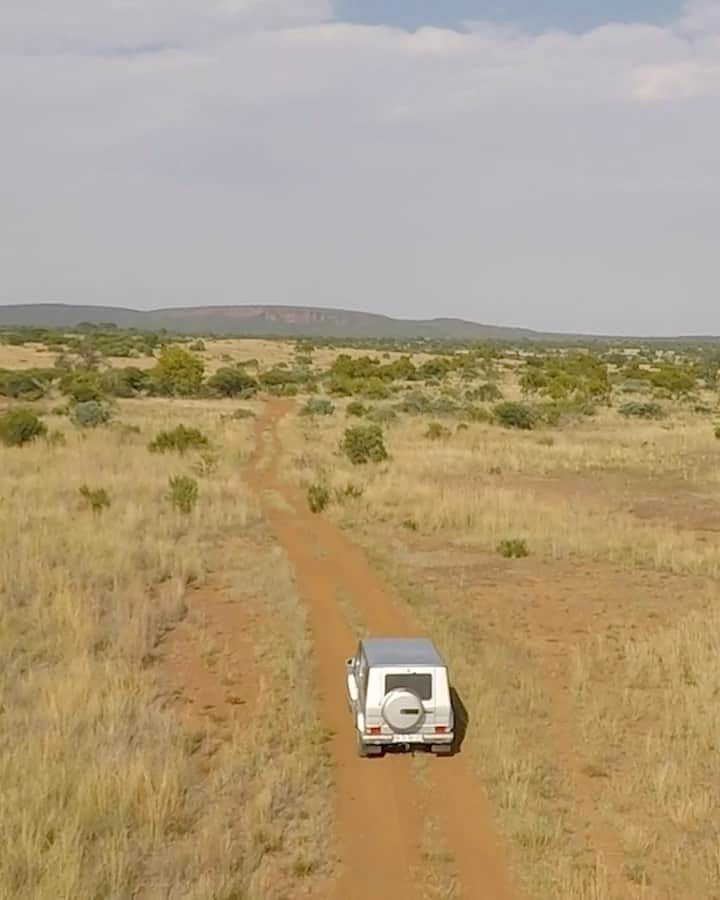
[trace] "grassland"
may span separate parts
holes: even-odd
[[[295,411],[282,423],[283,473],[295,485],[324,487],[328,502],[322,512],[361,545],[447,657],[470,722],[463,750],[486,787],[527,896],[540,900],[713,900],[720,884],[720,727],[713,711],[720,687],[720,553],[718,397],[704,358],[647,356],[634,369],[670,386],[623,393],[623,359],[601,363],[613,377],[588,416],[585,394],[524,430],[498,427],[492,401],[464,402],[466,392],[491,382],[505,398],[546,409],[548,397],[524,389],[528,352],[523,347],[480,356],[469,373],[457,368],[384,384],[336,365],[340,348],[303,349],[281,341],[207,341],[195,350],[209,373],[245,361],[248,372],[303,369],[302,379],[272,387],[275,393],[299,394]],[[110,425],[80,430],[62,412],[66,401],[54,387],[32,404],[52,434],[20,448],[0,448],[0,724],[0,896],[43,900],[85,897],[294,897],[325,890],[333,874],[331,780],[318,726],[313,685],[296,676],[312,659],[303,606],[244,475],[253,449],[253,420],[232,417],[237,401],[146,396],[116,401]],[[388,459],[354,466],[340,447],[346,428],[374,421],[380,421]],[[211,447],[181,455],[148,453],[153,435],[181,422],[208,435]],[[441,845],[427,822],[428,897],[453,896]],[[53,365],[42,345],[0,346],[0,368],[29,369]],[[199,503],[188,516],[177,512],[167,498],[169,476],[187,474],[199,482]],[[194,699],[174,654],[195,661],[210,702]],[[662,418],[627,418],[618,413],[623,403],[660,402]],[[79,492],[82,485],[108,490],[111,507],[94,514]],[[337,602],[355,635],[365,630],[351,599],[339,591]],[[330,415],[297,415],[309,396],[330,401]],[[157,354],[129,360],[107,359],[101,365],[154,368]],[[432,411],[402,409],[419,389],[436,404]],[[400,349],[369,352],[379,367],[404,360]],[[255,711],[266,706],[280,712],[270,735]],[[247,624],[247,640],[226,646],[239,621]],[[514,560],[498,552],[504,540],[524,548]],[[418,371],[439,354],[409,354]],[[259,412],[269,390],[241,404]],[[291,680],[298,702],[288,705],[282,686]],[[358,399],[367,407],[358,418],[345,413]],[[683,394],[678,385],[693,371],[694,386]],[[366,351],[345,354],[360,366]]]
[[[221,420],[222,404],[175,401],[128,401],[118,411],[122,426],[80,432],[60,417],[47,418],[67,438],[64,447],[40,441],[29,447],[0,450],[0,599],[0,714],[2,721],[0,744],[0,896],[31,900],[74,900],[93,897],[278,897],[287,894],[288,884],[322,876],[328,865],[328,772],[317,766],[323,748],[307,748],[314,716],[312,685],[296,684],[295,705],[285,703],[284,683],[310,653],[302,609],[294,593],[289,570],[264,532],[259,512],[243,481],[240,464],[252,450],[252,423]],[[249,666],[258,673],[249,700],[274,710],[271,732],[260,717],[249,716],[203,769],[197,765],[209,736],[205,725],[179,718],[165,696],[161,639],[181,620],[202,618],[192,597],[219,582],[243,611],[259,603],[261,616],[249,641]],[[158,429],[186,422],[205,430],[218,452],[212,457],[149,454],[146,444]],[[189,517],[175,511],[166,498],[169,474],[192,473],[200,482],[198,505]],[[78,490],[83,484],[107,489],[112,506],[97,514],[89,510]]]

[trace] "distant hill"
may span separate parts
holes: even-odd
[[[486,325],[450,318],[426,320],[403,320],[381,315],[337,309],[326,309],[296,306],[275,306],[263,305],[172,308],[142,311],[125,308],[42,303],[0,306],[0,326],[38,326],[71,328],[83,323],[112,324],[122,328],[157,329],[163,328],[174,333],[204,335],[208,334],[263,337],[392,338],[407,339],[414,338],[484,340],[507,340],[538,339],[550,337],[530,330]]]
[[[406,339],[524,341],[568,341],[632,340],[618,336],[547,333],[519,328],[488,325],[452,318],[418,320],[402,319],[362,312],[301,306],[247,305],[170,308],[143,311],[119,307],[88,306],[57,303],[0,305],[0,326],[35,326],[72,328],[84,323],[150,330],[164,329],[175,334],[262,337],[303,337],[353,339]],[[716,343],[720,338],[708,336],[679,336],[675,338],[655,338],[647,336],[644,340],[668,343]]]

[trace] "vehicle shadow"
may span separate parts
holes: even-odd
[[[470,719],[469,714],[461,697],[454,686],[451,686],[450,691],[452,705],[454,713],[455,721],[454,732],[455,730],[455,738],[452,751],[453,755],[461,753],[462,746],[464,742],[469,724]]]

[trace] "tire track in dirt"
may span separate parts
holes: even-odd
[[[353,727],[345,696],[343,661],[357,642],[337,602],[337,591],[342,589],[373,635],[412,635],[421,632],[394,600],[362,552],[328,521],[309,512],[303,497],[277,474],[282,450],[276,424],[292,406],[279,400],[270,404],[256,423],[256,454],[252,477],[253,486],[263,492],[266,516],[294,569],[300,595],[307,606],[315,652],[315,674],[318,681],[321,716],[332,734],[329,747],[335,770],[335,810],[336,832],[342,868],[334,896],[348,900],[364,897],[371,892],[382,898],[418,898],[421,888],[412,877],[423,866],[419,850],[423,825],[422,813],[426,803],[442,831],[459,879],[460,895],[467,900],[509,900],[512,895],[505,857],[495,831],[483,789],[460,756],[429,761],[427,791],[422,791],[413,773],[411,756],[393,756],[367,761],[356,756]],[[271,503],[273,494],[282,498],[282,503]]]

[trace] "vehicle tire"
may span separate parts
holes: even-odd
[[[453,751],[452,744],[444,744],[442,745],[431,745],[431,750],[434,755],[439,756],[451,756]]]
[[[419,730],[424,717],[424,711],[422,702],[419,696],[409,689],[403,688],[397,688],[386,695],[381,711],[384,722],[397,734],[407,734]]]

